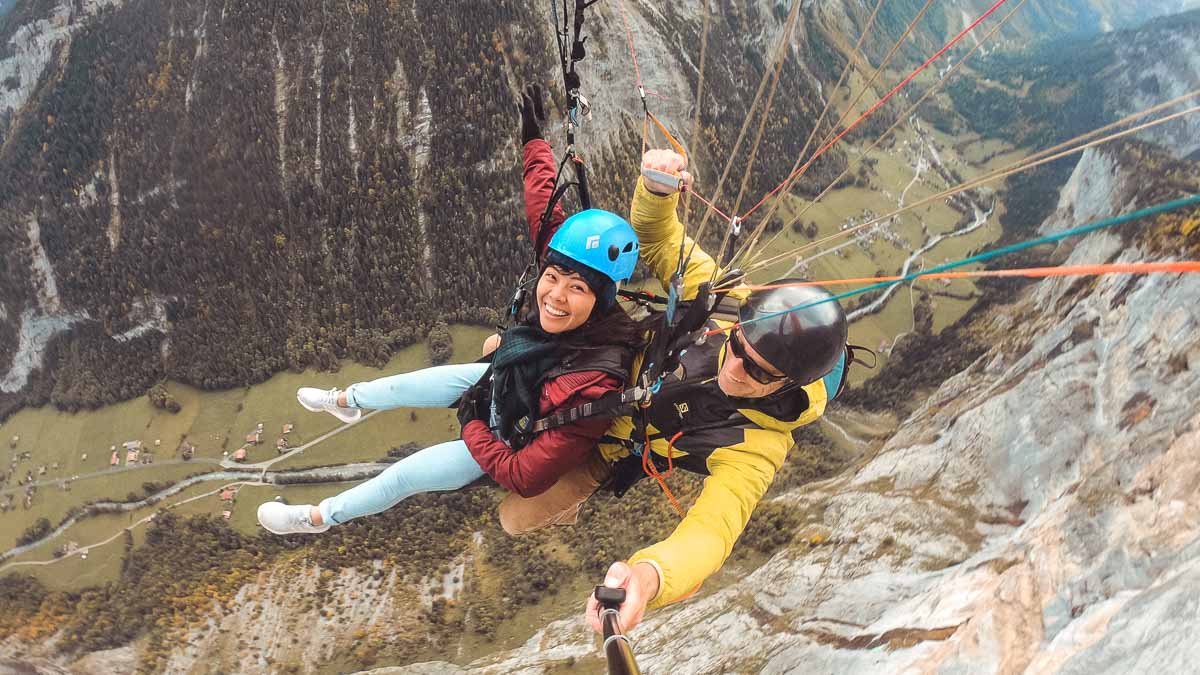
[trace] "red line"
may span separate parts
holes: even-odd
[[[716,206],[701,196],[693,190],[688,189],[687,192],[700,201],[726,221],[732,221],[731,217],[723,212]]]
[[[1136,274],[1165,272],[1182,273],[1200,272],[1200,261],[1172,261],[1168,262],[1120,263],[990,270],[931,273],[916,277],[913,282],[928,279],[954,279],[988,277],[1007,277],[1018,276],[1031,278],[1123,273]],[[754,291],[803,286],[833,286],[875,283],[900,280],[906,278],[902,276],[875,277],[826,280],[763,285],[740,285],[736,289]]]
[[[619,4],[627,36],[628,44],[635,72],[636,85],[640,89],[644,89],[636,54],[629,21],[626,10],[625,0],[619,0]]]
[[[998,0],[994,5],[927,60],[887,94],[863,114],[853,123],[827,144],[821,148],[798,169],[787,177],[781,184],[766,195],[740,218],[744,221],[769,199],[783,189],[792,178],[805,172],[809,166],[825,152],[833,146],[918,75],[947,51],[984,20],[1002,6],[1008,0]]]

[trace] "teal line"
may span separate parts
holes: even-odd
[[[765,320],[829,302],[835,301],[914,280],[922,276],[941,272],[970,264],[984,261],[1044,244],[1057,242],[1064,239],[1085,234],[1134,220],[1193,205],[1200,204],[1200,194],[1163,203],[1120,216],[1099,221],[1064,231],[1060,233],[1022,242],[979,254],[957,261],[943,264],[930,269],[910,274],[900,279],[882,282],[813,302],[741,322],[742,325]]]

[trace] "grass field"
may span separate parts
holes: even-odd
[[[130,492],[141,494],[145,481],[171,481],[219,469],[214,463],[199,461],[166,463],[177,459],[175,450],[184,437],[197,448],[196,457],[217,460],[241,446],[244,436],[263,423],[263,443],[250,449],[248,460],[254,462],[277,456],[274,444],[285,422],[296,426],[287,439],[295,447],[341,425],[333,416],[307,412],[294,401],[298,386],[333,387],[424,367],[428,364],[428,350],[423,342],[400,351],[380,370],[346,361],[339,372],[280,373],[260,385],[212,393],[174,382],[166,385],[183,408],[175,415],[154,408],[144,397],[93,411],[67,413],[48,407],[18,412],[0,427],[0,440],[20,436],[12,455],[28,451],[31,458],[17,461],[15,473],[0,491],[14,491],[15,509],[0,515],[0,551],[13,547],[16,537],[42,516],[57,524],[71,507],[99,500],[124,500]],[[400,410],[383,413],[273,468],[290,468],[374,460],[384,457],[390,447],[411,441],[429,445],[457,436],[454,410],[415,410]],[[115,578],[122,546],[115,542],[89,555],[88,561],[71,560],[40,568],[26,567],[59,587],[87,585],[92,577]],[[26,554],[26,559],[49,559],[54,548],[67,540],[84,545],[105,539],[129,523],[161,507],[161,503],[143,513],[97,516],[76,524],[59,540]],[[124,469],[125,452],[121,452],[121,471],[109,468],[110,446],[140,439],[155,455],[156,463]],[[451,331],[455,341],[454,362],[477,359],[483,339],[493,331],[482,327],[456,326]],[[30,510],[21,509],[24,489],[16,483],[32,470],[35,481],[57,481],[39,487]],[[330,494],[330,487],[283,487],[285,497],[294,502]],[[234,511],[233,525],[244,532],[255,531],[254,514],[243,502]],[[222,507],[215,496],[181,507],[184,513],[220,513]],[[205,490],[195,486],[169,500],[173,504]],[[74,477],[67,492],[56,482]],[[114,567],[107,562],[108,549],[116,550]],[[39,476],[39,467],[60,464]],[[113,567],[105,572],[92,572],[103,565]],[[204,483],[210,491],[220,484]],[[76,567],[90,571],[85,576]]]
[[[75,553],[49,565],[20,566],[10,569],[36,576],[51,589],[73,590],[117,580],[124,552],[124,537],[119,536],[112,541],[88,551],[86,559]],[[81,546],[90,546],[108,539],[164,506],[160,504],[141,508],[127,513],[97,515],[78,522],[66,531],[60,538],[14,558],[13,562],[52,560],[53,549],[67,542],[74,542]],[[220,514],[219,503],[215,495],[180,507],[180,512]],[[224,481],[209,481],[192,486],[170,499],[171,504],[220,488]],[[144,540],[148,524],[141,524],[133,530],[134,546],[140,545]],[[207,508],[210,501],[213,508]]]

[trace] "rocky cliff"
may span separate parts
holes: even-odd
[[[1194,639],[1200,608],[1194,589],[1200,580],[1200,418],[1193,402],[1200,393],[1200,278],[1163,276],[1047,280],[973,321],[996,346],[946,382],[878,450],[868,450],[853,471],[777,498],[805,516],[795,542],[745,578],[703,597],[657,613],[634,632],[635,649],[646,672],[760,672],[1189,673],[1200,654]],[[1136,169],[1114,153],[1088,152],[1073,173],[1044,231],[1054,231],[1143,206],[1148,198]],[[572,617],[551,624],[521,648],[473,662],[464,672],[541,673],[594,654],[593,637]],[[1153,243],[1156,236],[1183,248],[1175,225],[1142,223],[1126,231],[1093,234],[1062,252],[1065,264],[1173,258]],[[424,664],[377,673],[460,672],[446,664]]]

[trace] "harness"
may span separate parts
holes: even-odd
[[[666,375],[678,368],[680,360],[690,346],[703,342],[704,327],[712,316],[725,317],[736,314],[735,301],[723,295],[710,307],[709,285],[704,283],[696,300],[676,303],[674,310],[667,298],[643,292],[619,291],[620,296],[644,303],[666,304],[668,309],[660,312],[639,373],[631,387],[606,394],[598,399],[566,410],[561,410],[537,420],[530,430],[536,433],[573,423],[581,419],[593,417],[615,417],[630,415],[643,419],[653,397],[659,390]],[[677,320],[672,323],[673,314],[678,315]]]

